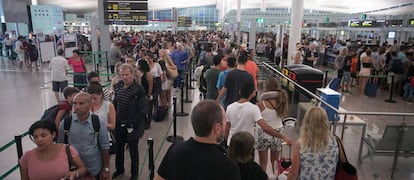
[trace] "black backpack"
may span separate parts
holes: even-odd
[[[402,74],[404,73],[404,69],[402,61],[400,59],[392,58],[391,71],[392,72],[396,74]]]
[[[100,148],[99,134],[100,130],[100,126],[99,117],[96,115],[92,114],[91,116],[92,120],[92,124],[95,132],[95,137],[96,137],[98,141],[98,145]],[[64,142],[65,144],[69,144],[68,141],[68,133],[70,132],[70,128],[72,120],[72,116],[69,116],[64,119]]]
[[[60,103],[59,104],[52,106],[45,110],[43,114],[40,119],[42,121],[46,121],[55,122],[56,117],[59,109]],[[67,114],[66,112],[62,119],[67,116]],[[66,102],[66,103],[68,102],[64,101],[62,102]]]
[[[200,74],[199,84],[199,88],[200,92],[205,93],[207,92],[207,82],[204,76],[206,71],[211,68],[210,67],[209,65],[204,65],[202,70]]]

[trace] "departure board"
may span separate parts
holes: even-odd
[[[183,16],[179,16],[178,19],[177,26],[180,27],[191,27],[192,23],[192,18],[190,17]]]
[[[148,10],[148,1],[146,0],[104,0],[104,23],[107,25],[148,25],[148,18],[147,14]]]

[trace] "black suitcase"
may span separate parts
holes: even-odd
[[[168,113],[168,108],[169,110],[168,106],[158,106],[154,109],[153,116],[153,120],[157,122],[163,121]]]

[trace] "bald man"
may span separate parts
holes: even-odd
[[[99,121],[100,127],[97,135],[93,126],[91,112],[90,114],[91,104],[91,95],[84,92],[82,92],[77,94],[74,98],[73,103],[75,113],[61,121],[59,128],[59,132],[58,143],[64,143],[64,121],[71,120],[68,136],[68,143],[72,145],[78,152],[82,160],[85,164],[88,169],[91,176],[93,176],[97,179],[109,179],[109,140],[108,133],[105,122],[98,117],[94,115]]]

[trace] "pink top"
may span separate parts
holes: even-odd
[[[44,160],[40,160],[35,153],[36,149],[31,150],[24,153],[24,154],[20,160],[20,167],[26,167],[28,172],[28,176],[31,180],[35,180],[56,179],[54,180],[60,179],[66,176],[69,171],[69,164],[68,159],[66,153],[66,149],[64,144],[61,144],[60,151],[56,157],[51,160],[46,161]],[[79,156],[77,151],[71,146],[70,147],[71,154],[73,158],[74,158]]]
[[[85,71],[85,69],[83,67],[84,61],[81,57],[80,60],[81,61],[77,61],[72,57],[70,57],[68,61],[68,64],[71,65],[74,72],[75,73],[84,73]]]

